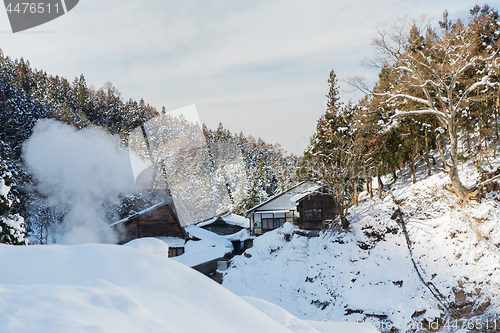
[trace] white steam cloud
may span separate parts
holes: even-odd
[[[103,203],[112,202],[117,202],[120,194],[128,194],[136,192],[138,188],[134,181],[127,152],[121,150],[118,139],[97,128],[86,128],[78,131],[72,126],[53,120],[39,120],[34,128],[32,136],[24,144],[23,149],[24,159],[30,173],[34,175],[38,182],[38,191],[47,197],[49,206],[55,207],[60,206],[66,207],[68,211],[61,231],[63,244],[72,244],[102,242],[114,242],[116,237],[110,228],[105,228],[108,224],[105,220],[105,208]]]

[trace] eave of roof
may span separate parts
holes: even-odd
[[[167,202],[161,202],[159,203],[154,205],[150,207],[121,220],[115,222],[109,225],[109,227],[114,226],[121,223],[124,223],[137,217],[138,216],[148,213],[153,210],[167,204]]]
[[[246,216],[251,212],[256,210],[262,206],[278,198],[292,190],[303,184],[307,182],[311,182],[315,183],[315,181],[313,180],[305,180],[282,192],[257,205],[253,207],[245,212],[245,216]]]

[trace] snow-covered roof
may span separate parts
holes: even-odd
[[[233,246],[231,241],[210,231],[201,228],[196,226],[190,225],[185,228],[186,232],[190,238],[197,238],[197,241],[191,240],[185,244],[185,251],[182,255],[171,258],[190,267],[197,266],[204,263],[224,257],[227,254],[233,251]]]
[[[271,213],[287,213],[291,211],[288,209],[285,210],[264,210],[258,212],[260,213],[264,213],[262,214]]]
[[[185,227],[186,232],[190,238],[195,238],[206,241],[210,242],[210,246],[220,246],[230,248],[232,249],[232,245],[229,241],[213,232],[204,229],[196,226],[190,226]]]
[[[244,228],[249,228],[249,219],[239,215],[231,213],[227,213],[227,214],[204,221],[197,224],[198,227],[201,227],[209,225],[213,223],[218,219],[220,218],[226,222],[228,224],[240,226]]]
[[[160,202],[150,207],[132,215],[127,217],[127,218],[122,219],[111,224],[108,226],[114,226],[118,224],[126,222],[140,215],[145,214],[157,208],[166,204],[168,204],[165,202]]]
[[[222,236],[226,239],[230,241],[245,241],[245,240],[254,238],[247,229],[243,229],[238,232],[230,235]]]
[[[166,243],[169,247],[174,248],[179,248],[184,247],[186,241],[185,240],[185,239],[177,237],[165,237],[161,236],[163,237],[154,237]]]
[[[291,198],[290,199],[291,202],[295,204],[300,201],[304,198],[312,194],[317,192],[317,190],[321,189],[321,186],[317,185],[307,189],[301,193],[296,194],[296,195]]]
[[[173,257],[171,259],[178,262],[190,267],[194,267],[214,260],[223,258],[227,254],[231,252],[231,250],[223,247],[216,247],[206,246],[205,242],[199,241],[189,241],[188,244],[196,246],[196,249],[186,249],[186,252],[179,256]]]
[[[308,183],[311,183],[311,185],[315,184],[315,182],[311,180],[306,180],[302,182],[278,194],[259,204],[253,207],[245,212],[245,215],[247,215],[251,212],[256,210],[265,205],[277,199],[286,194],[291,194],[289,193],[293,191]]]

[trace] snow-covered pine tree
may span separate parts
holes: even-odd
[[[11,214],[11,209],[13,205],[19,203],[19,201],[15,196],[10,193],[11,188],[9,187],[12,177],[12,173],[7,170],[5,163],[0,160],[0,243],[16,245],[24,245],[28,243],[27,239],[25,239],[26,230],[24,224],[24,218],[18,214]]]
[[[308,162],[307,167],[312,177],[317,179],[326,187],[330,189],[335,198],[343,227],[347,229],[349,225],[346,215],[349,207],[355,199],[359,178],[361,159],[364,146],[356,143],[357,139],[353,126],[353,118],[359,110],[357,106],[350,103],[344,106],[340,101],[338,83],[333,69],[329,77],[329,90],[326,113],[318,121],[316,132],[311,139],[310,145],[304,153],[304,159]]]

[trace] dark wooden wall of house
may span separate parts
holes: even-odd
[[[299,205],[300,219],[300,226],[305,229],[321,229],[323,226],[323,222],[329,220],[333,220],[339,215],[339,211],[333,196],[328,194],[316,193],[305,198],[301,201]],[[312,219],[308,220],[304,219],[304,209],[317,208],[321,206],[322,214],[321,219]]]
[[[122,237],[121,238],[120,243],[124,243],[136,238],[145,237],[159,237],[163,236],[168,237],[174,237],[185,238],[185,235],[170,207],[166,204],[149,212],[139,215],[138,215],[123,223]]]

